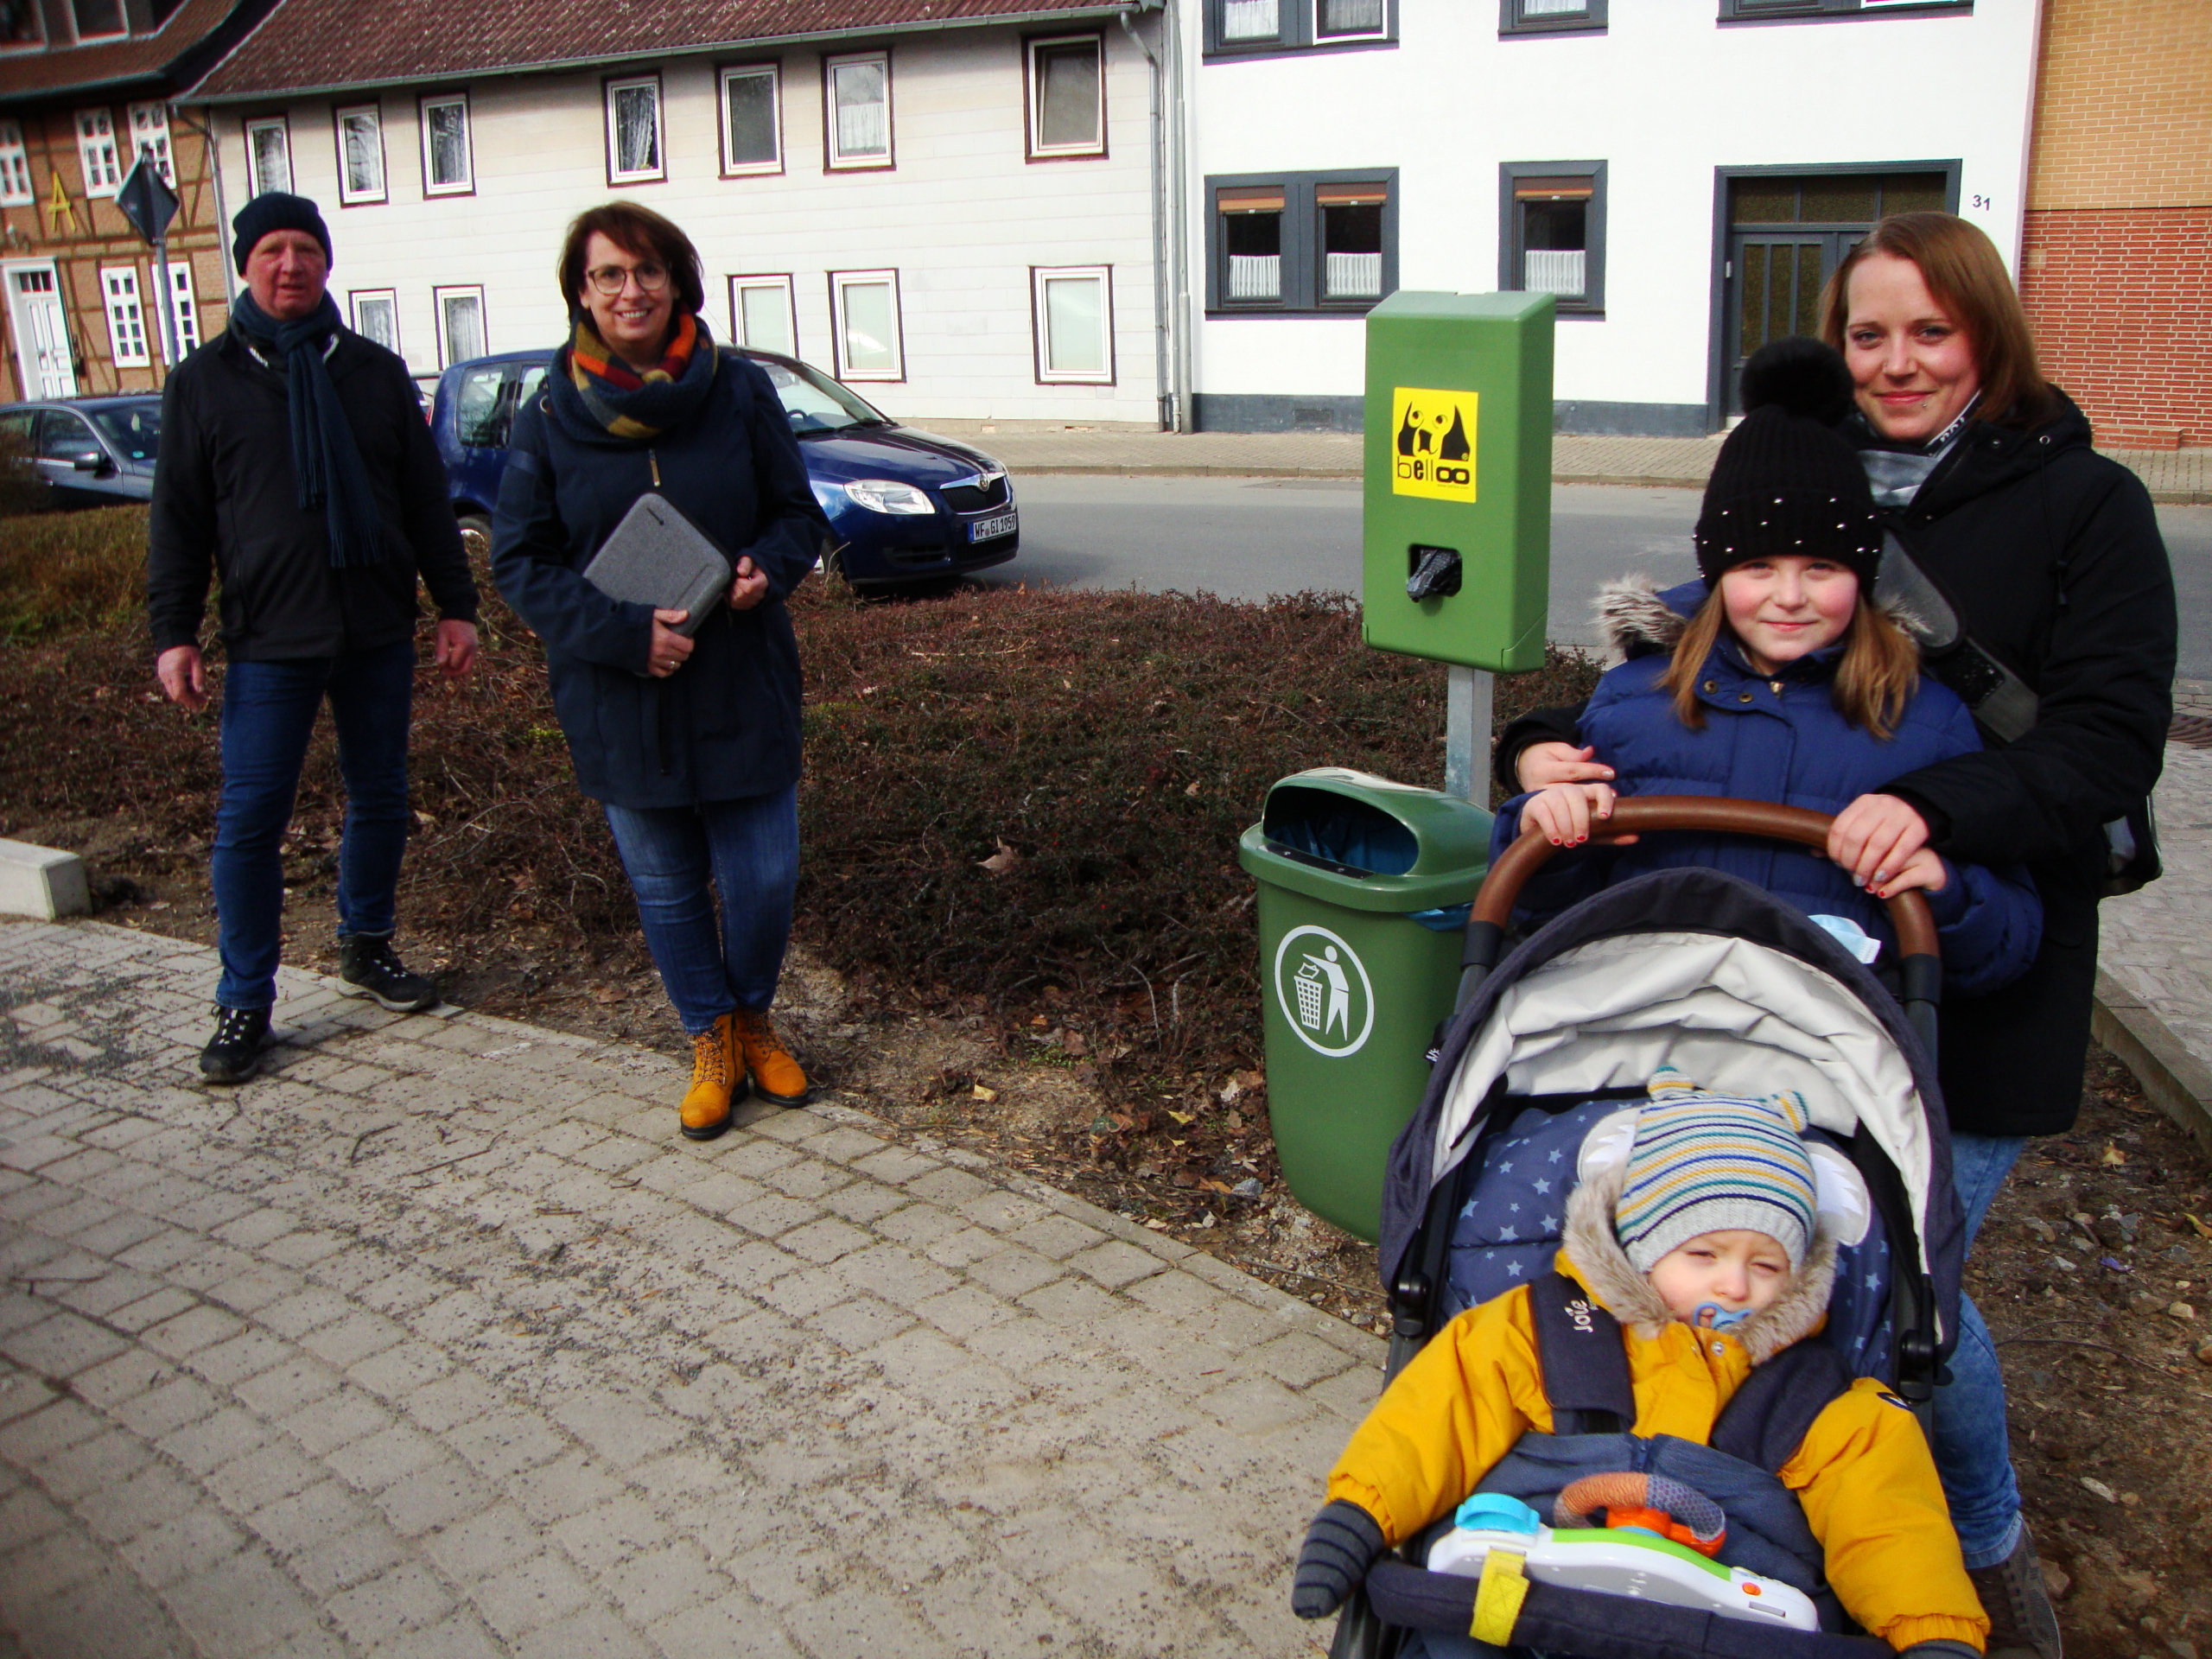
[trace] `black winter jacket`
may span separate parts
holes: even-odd
[[[553,698],[583,793],[605,803],[636,809],[681,806],[771,793],[795,784],[800,772],[800,664],[785,598],[811,569],[828,531],[780,399],[760,367],[726,353],[700,413],[649,443],[571,429],[540,393],[518,412],[494,518],[493,575],[500,593],[545,643]],[[693,653],[666,679],[648,677],[652,607],[611,599],[583,579],[582,570],[639,496],[656,487],[735,561],[748,554],[768,577],[768,597],[746,612],[719,603],[693,636]]]
[[[2062,393],[2056,417],[2027,432],[1978,421],[1891,524],[1918,563],[1951,595],[1968,631],[2038,692],[2037,725],[2017,743],[1952,758],[1900,777],[1885,787],[1923,814],[1936,851],[1962,863],[2028,865],[2044,906],[2043,945],[2026,975],[1990,996],[1948,999],[1942,1014],[1940,1077],[1953,1129],[1999,1136],[2063,1132],[2077,1116],[2094,994],[2099,893],[2106,857],[2101,826],[2149,795],[2162,767],[2178,630],[2171,574],[2148,493],[2133,473],[2093,450],[2088,420]],[[1497,767],[1511,791],[1513,766],[1528,743],[1567,736],[1575,710],[1524,716],[1501,736]]]
[[[232,660],[280,660],[327,657],[406,640],[416,628],[418,575],[445,619],[474,621],[477,604],[441,462],[402,359],[343,328],[327,364],[352,427],[391,546],[387,558],[377,563],[333,569],[324,509],[298,505],[285,375],[257,358],[236,330],[228,330],[178,365],[167,380],[149,528],[147,578],[150,629],[156,652],[197,642],[211,569],[220,578],[220,635]]]

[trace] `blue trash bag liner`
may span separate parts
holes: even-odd
[[[1449,1251],[1446,1313],[1450,1317],[1537,1277],[1552,1268],[1563,1233],[1567,1198],[1574,1183],[1581,1143],[1598,1122],[1634,1101],[1593,1101],[1555,1113],[1533,1107],[1523,1109],[1505,1132],[1490,1136],[1469,1198],[1455,1218]],[[1878,1214],[1861,1243],[1840,1249],[1825,1337],[1843,1353],[1856,1375],[1888,1377],[1890,1364],[1890,1251]]]
[[[1412,869],[1420,852],[1414,833],[1402,822],[1367,804],[1316,789],[1278,787],[1270,798],[1262,824],[1262,836],[1279,845],[1340,867],[1387,875],[1402,874]],[[1435,931],[1464,931],[1471,909],[1471,900],[1452,906],[1406,913],[1408,918]]]

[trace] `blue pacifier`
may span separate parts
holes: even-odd
[[[1733,1311],[1724,1310],[1716,1304],[1708,1302],[1699,1306],[1694,1312],[1691,1322],[1700,1328],[1725,1331],[1751,1318],[1755,1310],[1747,1308]]]

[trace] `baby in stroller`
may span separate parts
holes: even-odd
[[[1585,1140],[1554,1275],[1487,1300],[1454,1319],[1392,1382],[1337,1462],[1298,1562],[1293,1608],[1307,1619],[1336,1611],[1385,1551],[1419,1536],[1474,1491],[1506,1492],[1533,1503],[1558,1525],[1584,1526],[1583,1508],[1827,1597],[1860,1626],[1914,1659],[1980,1654],[1989,1626],[1966,1571],[1922,1427],[1904,1402],[1875,1378],[1853,1378],[1834,1350],[1821,1341],[1840,1245],[1864,1233],[1869,1195],[1848,1159],[1807,1132],[1803,1100],[1789,1092],[1756,1100],[1707,1093],[1663,1066],[1652,1080],[1649,1100],[1604,1117]],[[1421,1632],[1431,1659],[1484,1653],[1472,1637]],[[1607,1397],[1610,1366],[1618,1433],[1593,1433],[1584,1404]],[[1580,1338],[1612,1330],[1619,1344],[1580,1344]]]

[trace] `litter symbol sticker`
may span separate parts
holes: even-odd
[[[1392,421],[1394,443],[1392,489],[1395,493],[1470,503],[1476,499],[1476,456],[1478,396],[1475,391],[1395,387]]]
[[[1361,1049],[1371,1032],[1374,1016],[1372,988],[1367,972],[1355,952],[1338,934],[1309,924],[1291,930],[1280,943],[1274,963],[1274,988],[1281,1012],[1291,1030],[1312,1049],[1327,1058],[1344,1058]]]

